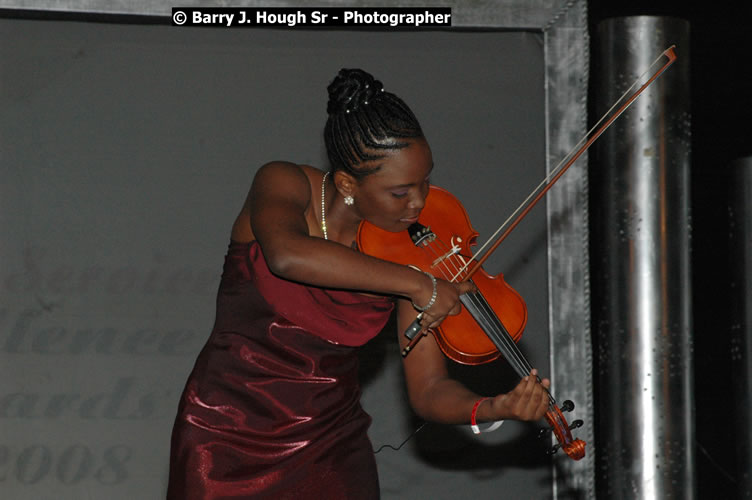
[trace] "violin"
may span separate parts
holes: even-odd
[[[502,275],[492,276],[483,270],[482,264],[567,170],[593,143],[676,59],[673,45],[664,51],[600,119],[535,189],[474,256],[469,249],[476,244],[478,233],[472,229],[467,213],[455,197],[441,188],[431,186],[418,222],[410,226],[406,232],[391,233],[364,221],[360,224],[357,239],[358,246],[364,253],[387,260],[416,267],[451,282],[472,280],[479,291],[460,295],[464,307],[458,316],[449,316],[432,332],[442,352],[452,360],[465,364],[478,364],[491,361],[503,355],[522,379],[532,368],[517,346],[527,320],[527,311],[523,298],[505,282]],[[572,437],[570,430],[582,426],[582,420],[573,421],[571,429],[562,413],[574,409],[572,401],[565,401],[560,409],[549,391],[549,406],[545,417],[558,441],[552,452],[561,447],[570,458],[580,461],[585,455],[585,442]],[[404,357],[423,335],[414,335],[421,329],[417,319],[405,334],[411,341],[403,351]],[[658,68],[635,92],[631,92],[657,64]]]
[[[470,280],[468,268],[473,259],[470,248],[476,244],[478,233],[472,228],[466,210],[450,192],[436,186],[431,186],[418,222],[410,226],[406,232],[388,232],[366,221],[360,223],[357,238],[358,248],[366,254],[397,263],[412,266],[450,282]],[[527,321],[527,308],[521,296],[505,282],[502,275],[492,276],[481,268],[471,277],[478,290],[459,296],[464,308],[458,315],[447,316],[439,327],[431,330],[442,352],[449,358],[462,364],[475,365],[492,361],[503,355],[521,378],[528,375],[532,367],[517,346]],[[549,406],[545,417],[558,441],[552,452],[561,447],[570,458],[578,460],[585,456],[585,442],[572,437],[570,427],[549,391]],[[568,400],[561,407],[570,412],[575,406]],[[572,422],[572,429],[581,426],[582,420]],[[409,352],[412,342],[402,355]]]

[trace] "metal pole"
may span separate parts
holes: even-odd
[[[608,19],[599,24],[597,33],[599,52],[593,64],[599,81],[595,98],[596,116],[600,116],[667,46],[676,45],[677,60],[597,142],[592,165],[593,193],[593,267],[594,312],[597,353],[597,393],[598,433],[597,482],[598,497],[613,499],[691,499],[695,497],[694,412],[691,338],[690,203],[689,24],[681,19],[642,16]]]
[[[734,394],[734,426],[736,438],[738,493],[738,499],[752,499],[752,435],[749,431],[752,420],[752,410],[750,406],[752,402],[752,157],[745,157],[732,163],[732,181],[731,213],[733,301],[733,320],[731,332]]]

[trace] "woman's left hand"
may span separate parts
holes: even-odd
[[[510,419],[524,421],[534,421],[542,419],[549,407],[549,392],[550,382],[547,378],[538,382],[537,370],[533,369],[528,376],[522,379],[512,391],[497,396],[488,400],[488,407],[483,411],[479,407],[479,416],[486,417],[482,420],[495,420]]]

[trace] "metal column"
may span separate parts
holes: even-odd
[[[644,16],[607,19],[598,25],[597,55],[593,62],[596,79],[595,114],[599,117],[668,46],[676,44],[677,61],[633,103],[596,145],[591,166],[593,201],[592,263],[593,303],[597,352],[597,481],[598,497],[616,499],[690,499],[695,497],[692,351],[691,346],[690,207],[689,23],[680,19]]]

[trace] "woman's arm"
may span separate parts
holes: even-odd
[[[403,360],[408,394],[411,405],[418,415],[425,419],[441,423],[456,424],[469,423],[474,404],[483,396],[474,393],[457,381],[448,376],[445,356],[440,350],[432,334],[429,334],[419,342]],[[551,383],[546,379],[539,383],[536,376],[537,372],[533,370],[530,375],[521,380],[515,388],[508,393],[498,395],[484,402],[477,408],[477,421],[503,420],[507,419],[533,421],[541,419],[548,408],[548,394],[546,390]],[[400,300],[398,306],[398,331],[400,347],[404,348],[408,342],[403,333],[415,318],[415,311],[406,300]]]
[[[275,274],[286,279],[323,287],[356,290],[406,297],[421,305],[427,304],[433,292],[433,282],[422,273],[403,266],[364,255],[344,245],[318,237],[319,227],[311,222],[311,204],[319,201],[312,199],[310,183],[306,174],[299,166],[289,163],[275,162],[263,166],[256,174],[247,203],[253,235],[259,242],[270,270]],[[438,280],[438,292],[435,304],[430,310],[432,324],[437,324],[448,314],[456,314],[459,310],[458,297],[467,287]]]

